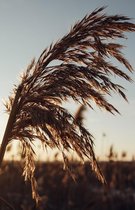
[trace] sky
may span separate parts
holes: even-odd
[[[5,108],[3,104],[3,100],[6,100],[12,92],[14,85],[19,83],[19,74],[25,70],[27,66],[35,56],[36,60],[42,51],[53,42],[53,43],[58,39],[62,38],[64,34],[68,33],[71,27],[77,20],[81,20],[86,14],[88,14],[98,7],[107,6],[105,10],[109,15],[119,14],[126,15],[134,19],[135,17],[134,9],[135,11],[135,0],[67,0],[0,0],[0,139],[2,139],[7,122],[8,116],[5,112]],[[128,104],[124,100],[117,96],[113,96],[110,100],[116,108],[120,111],[121,115],[112,115],[95,107],[95,111],[89,109],[84,113],[85,117],[84,123],[87,128],[95,137],[95,149],[96,155],[105,158],[109,148],[113,143],[114,150],[120,154],[122,151],[126,151],[129,159],[135,154],[135,83],[130,84],[130,83],[124,81],[120,81],[122,85],[126,88],[126,92],[129,102]],[[128,39],[122,42],[126,47],[123,51],[135,70],[135,33],[131,33],[127,35]],[[67,107],[71,113],[75,113],[77,106],[68,103]],[[134,81],[135,79],[135,72],[131,76]],[[131,20],[135,23],[135,19]]]

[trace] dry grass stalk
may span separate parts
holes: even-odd
[[[74,118],[75,122],[78,122],[82,125],[84,117],[83,114],[86,109],[86,106],[82,104],[81,106],[80,104],[80,106],[76,112]]]
[[[8,209],[15,210],[15,208],[6,200],[2,197],[0,195],[0,201],[4,203],[8,208]]]
[[[46,147],[57,147],[62,153],[65,164],[68,169],[68,158],[64,152],[74,150],[82,161],[86,156],[91,164],[93,169],[100,180],[104,183],[104,178],[97,163],[93,147],[93,136],[84,128],[82,124],[71,115],[67,110],[62,107],[62,102],[70,98],[82,104],[91,106],[91,101],[94,101],[96,105],[114,114],[119,112],[115,107],[106,100],[106,95],[111,95],[112,91],[117,93],[127,100],[123,87],[111,81],[110,75],[118,76],[130,82],[132,81],[129,75],[111,63],[109,59],[114,58],[124,65],[126,69],[131,72],[134,70],[128,61],[123,55],[121,51],[123,46],[113,41],[118,38],[125,38],[124,32],[131,32],[135,31],[135,24],[131,23],[128,17],[119,15],[109,16],[103,13],[104,8],[94,10],[90,15],[86,15],[81,21],[77,23],[71,28],[70,32],[57,42],[44,50],[37,62],[33,60],[22,77],[21,83],[14,91],[14,96],[9,98],[6,108],[10,116],[2,143],[0,153],[0,164],[1,164],[5,151],[7,145],[11,140],[16,139],[20,140],[23,144],[25,151],[25,156],[26,162],[24,170],[25,179],[31,179],[34,197],[38,199],[36,192],[34,177],[34,169],[33,160],[34,152],[32,148],[32,143],[37,139],[41,140]],[[59,65],[51,66],[51,62],[55,60],[60,60]]]

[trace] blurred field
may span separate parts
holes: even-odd
[[[11,161],[9,162],[4,162],[2,170],[0,172],[0,198],[0,210],[5,210],[12,209],[7,206],[2,199],[7,201],[17,210],[37,210],[35,209],[44,210],[42,209],[49,210],[135,210],[135,161],[127,162],[117,162],[113,161],[105,162],[101,162],[100,164],[106,178],[108,185],[104,187],[96,178],[91,172],[89,165],[86,163],[82,165],[74,161],[71,165],[71,169],[77,171],[75,172],[76,178],[76,182],[74,182],[70,175],[63,168],[63,164],[57,161],[45,163],[39,162],[37,163],[36,176],[39,188],[39,193],[41,196],[42,200],[38,207],[36,207],[35,202],[31,198],[31,191],[30,184],[24,182],[22,175],[22,165],[18,162]]]

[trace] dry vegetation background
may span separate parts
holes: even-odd
[[[135,202],[135,161],[127,162],[114,161],[104,162],[100,162],[100,165],[105,175],[108,184],[109,185],[105,186],[99,182],[90,169],[89,164],[87,162],[83,165],[77,162],[72,162],[71,167],[77,171],[75,173],[76,177],[76,181],[75,183],[69,174],[63,170],[63,164],[56,160],[57,161],[44,163],[40,162],[37,162],[37,168],[35,176],[37,180],[39,193],[42,199],[38,207],[36,207],[36,203],[31,197],[31,189],[30,184],[25,182],[22,176],[23,168],[19,162],[12,161],[4,163],[0,173],[0,198],[4,198],[5,200],[9,202],[12,208],[7,206],[4,201],[0,199],[0,209],[3,210],[13,209],[18,210],[44,210],[42,209],[51,210],[134,210]]]

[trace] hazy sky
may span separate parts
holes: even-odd
[[[96,8],[106,5],[107,6],[106,11],[109,14],[123,14],[135,19],[135,0],[60,0],[0,0],[0,138],[2,138],[7,120],[7,116],[4,112],[5,108],[3,105],[2,100],[7,98],[13,90],[13,84],[18,84],[19,79],[19,75],[27,66],[33,57],[38,58],[43,49],[61,37],[70,30],[71,25]],[[131,84],[124,81],[120,83],[125,86],[127,90],[126,93],[130,102],[127,103],[117,96],[112,98],[111,101],[119,110],[122,114],[114,116],[101,111],[97,108],[95,111],[89,110],[85,113],[86,119],[85,124],[89,130],[95,137],[95,148],[97,155],[101,155],[102,152],[105,153],[107,148],[113,143],[116,152],[127,151],[129,158],[133,155],[135,155],[135,83]],[[122,43],[127,46],[123,52],[135,69],[135,33],[127,34],[129,40],[124,40]],[[71,112],[75,112],[76,107],[71,105],[68,106]],[[135,72],[132,77],[135,81]],[[134,19],[131,21],[135,22]],[[103,135],[105,133],[105,138]]]

